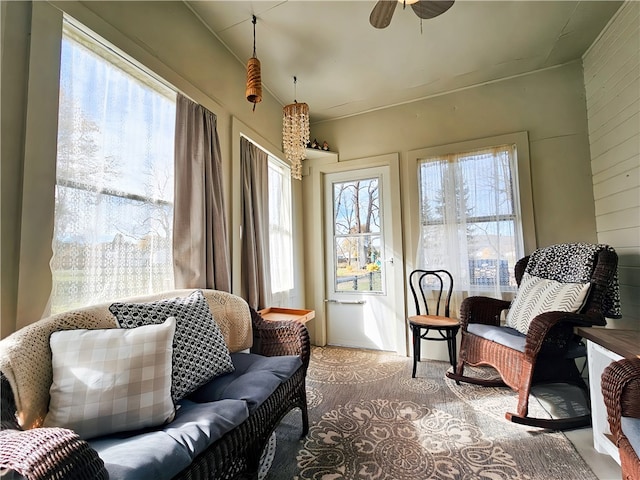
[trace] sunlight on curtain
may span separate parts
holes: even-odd
[[[427,158],[420,161],[418,167],[421,233],[418,244],[417,261],[418,268],[434,269],[443,268],[450,271],[454,277],[455,290],[467,294],[483,294],[501,298],[505,292],[514,292],[516,285],[513,271],[516,261],[524,255],[519,208],[515,200],[515,164],[516,154],[514,145],[505,145],[471,152]]]
[[[54,236],[51,266],[53,281],[50,309],[54,313],[93,303],[173,288],[172,251],[173,173],[175,111],[175,93],[75,28],[66,23],[62,43]]]
[[[176,100],[175,143],[175,180],[173,230],[174,280],[176,288],[199,288],[219,290],[229,292],[231,288],[230,253],[227,231],[226,211],[224,206],[222,157],[217,129],[217,116],[203,106],[194,102],[182,94],[178,94]]]
[[[269,241],[271,276],[272,300],[273,304],[279,306],[288,306],[290,294],[294,287],[293,272],[293,248],[292,225],[291,196],[291,177],[290,168],[282,162],[270,156],[268,164],[269,208]]]

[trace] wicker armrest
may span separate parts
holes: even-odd
[[[478,296],[472,296],[463,300],[460,309],[460,320],[463,330],[466,330],[469,323],[476,323],[499,326],[500,324],[500,316],[502,311],[509,308],[510,302],[494,298]]]
[[[0,471],[9,478],[44,479],[97,479],[108,479],[108,473],[102,460],[91,446],[71,430],[60,428],[38,428],[27,430],[21,430],[17,423],[15,414],[16,410],[12,389],[4,374],[0,373],[0,384],[2,419],[0,433]]]
[[[623,359],[612,363],[603,371],[601,385],[602,391],[612,435],[617,439],[622,435],[620,424],[620,420],[621,416],[640,418],[640,404],[637,399],[640,398],[640,358],[631,360],[629,359]]]
[[[586,315],[567,312],[553,311],[541,314],[535,317],[531,322],[529,326],[525,348],[525,353],[528,355],[536,356],[540,351],[544,342],[552,328],[556,327],[564,329],[564,336],[566,340],[573,337],[573,328],[576,326],[591,326],[596,324],[593,317]]]
[[[267,356],[294,355],[300,356],[306,369],[308,367],[310,358],[310,342],[308,330],[304,324],[294,321],[267,321],[261,315],[251,308],[252,319],[254,334],[254,345],[252,352]]]
[[[108,479],[108,473],[102,460],[86,441],[81,440],[76,433],[71,430],[60,428],[37,428],[25,431],[10,429],[0,430],[0,468],[9,470],[18,474],[27,479],[93,480]]]
[[[629,440],[622,431],[621,424],[621,416],[627,417],[640,418],[640,405],[638,401],[640,394],[640,358],[624,359],[611,363],[604,371],[601,378],[601,387],[607,414],[608,421],[614,442],[619,449],[622,471],[622,479],[640,479],[640,465],[639,452],[635,451]]]

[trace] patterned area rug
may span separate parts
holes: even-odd
[[[422,361],[418,367],[418,378],[411,379],[411,360],[388,353],[331,347],[314,347],[307,382],[310,422],[310,433],[300,440],[301,423],[299,410],[286,416],[276,432],[275,451],[270,469],[260,477],[269,480],[339,480],[370,479],[393,480],[454,479],[492,480],[511,479],[564,479],[596,480],[595,476],[563,433],[512,424],[504,419],[504,413],[514,408],[518,401],[510,389],[478,387],[466,384],[457,385],[445,378],[448,362]],[[531,414],[548,416],[542,405],[532,398]],[[477,369],[478,375],[492,375],[489,371]]]

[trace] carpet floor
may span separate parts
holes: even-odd
[[[390,353],[332,347],[314,347],[307,379],[310,431],[304,438],[300,438],[301,428],[300,412],[296,409],[284,418],[265,453],[265,467],[260,477],[266,480],[350,480],[361,479],[400,480],[453,479],[496,480],[501,479],[596,480],[596,477],[563,433],[513,424],[505,420],[504,412],[516,410],[517,398],[509,388],[490,388],[456,383],[444,377],[449,366],[447,362],[427,361],[419,362],[417,378],[411,379],[412,360]],[[544,406],[545,399],[557,405],[552,393],[547,392],[530,401],[530,415],[549,418],[549,409]],[[582,408],[572,401],[564,404],[560,410],[571,411]],[[490,376],[496,373],[489,369],[472,369],[475,375]]]

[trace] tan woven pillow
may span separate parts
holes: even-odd
[[[73,429],[83,440],[106,434],[163,424],[174,418],[175,410],[171,395],[172,345],[176,322],[172,317],[161,324],[144,326],[133,329],[86,330],[82,329],[58,331],[51,334],[50,343],[52,351],[53,381],[50,390],[50,403],[44,426],[54,426]]]

